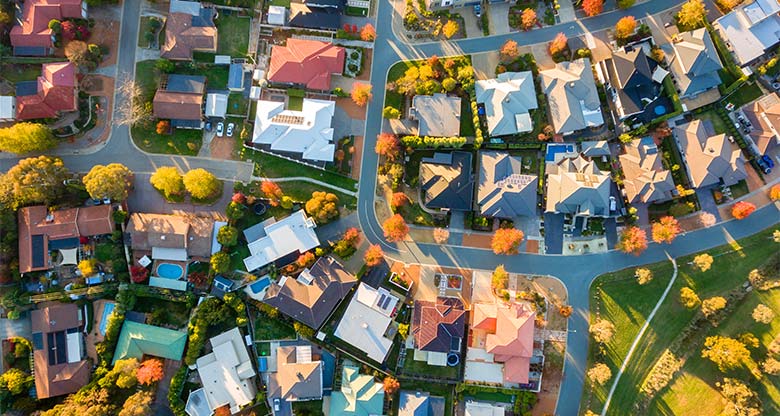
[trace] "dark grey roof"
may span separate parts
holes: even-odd
[[[17,97],[22,96],[37,95],[37,81],[22,81],[15,84],[15,92]]]
[[[244,81],[244,70],[242,64],[231,64],[229,68],[228,89],[242,89]]]
[[[338,11],[331,12],[326,9],[313,8],[301,3],[291,3],[290,8],[290,17],[288,22],[289,26],[317,29],[336,30],[340,28],[341,15]]]
[[[522,159],[518,156],[512,156],[504,152],[487,151],[480,153],[479,178],[477,197],[477,203],[480,207],[480,213],[485,216],[503,218],[513,218],[519,216],[532,216],[536,215],[538,180],[538,176],[522,175]]]
[[[192,27],[214,27],[215,25],[213,20],[215,12],[213,8],[205,8],[201,7],[199,11],[198,15],[194,15],[192,19]]]
[[[17,46],[13,48],[13,54],[16,56],[45,56],[49,55],[48,48],[44,47],[39,47]]]
[[[172,74],[167,76],[167,85],[165,89],[167,91],[174,92],[197,93],[202,94],[205,90],[206,76]]]
[[[424,206],[431,208],[443,208],[458,211],[468,211],[472,209],[472,203],[474,180],[471,167],[472,159],[471,153],[457,151],[449,153],[437,153],[431,158],[422,158],[419,177]]]
[[[190,128],[197,129],[201,127],[202,121],[199,119],[195,120],[173,119],[170,122],[172,127],[177,128]]]
[[[613,53],[612,64],[609,73],[611,83],[619,95],[621,105],[623,109],[623,116],[634,114],[643,110],[645,106],[658,96],[659,85],[652,81],[652,74],[657,64],[648,58],[641,47],[632,50]]]

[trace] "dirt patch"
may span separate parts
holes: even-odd
[[[215,137],[211,142],[210,147],[211,157],[217,159],[236,160],[237,156],[235,150],[235,139],[226,137],[218,138],[220,137]]]
[[[108,67],[116,64],[117,60],[117,52],[118,38],[120,30],[120,25],[119,21],[113,20],[98,20],[96,19],[89,42],[102,46],[104,50],[108,50],[99,66],[100,67]]]
[[[463,246],[480,248],[484,248],[488,249],[491,248],[492,234],[487,234],[479,233],[481,234],[467,232],[463,236]]]
[[[563,358],[565,347],[565,343],[547,341],[544,348],[545,360],[544,368],[543,372],[542,389],[538,395],[538,401],[532,410],[532,416],[541,416],[554,414],[562,378]]]
[[[350,118],[358,120],[366,120],[366,107],[360,107],[353,102],[351,98],[347,97],[336,98],[336,105],[344,111]]]
[[[360,75],[356,77],[357,80],[366,81],[370,81],[370,76],[372,63],[373,49],[365,48],[363,50],[363,66],[362,71]]]
[[[360,173],[361,163],[363,144],[363,136],[355,136],[354,139],[352,157],[350,165],[351,165],[351,177],[356,180],[360,180]]]

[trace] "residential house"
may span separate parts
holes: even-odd
[[[268,288],[263,302],[277,309],[284,314],[314,329],[319,329],[328,319],[336,308],[358,282],[355,276],[346,271],[341,264],[331,257],[320,257],[311,267],[303,270],[297,278],[283,276]]]
[[[274,416],[292,415],[291,405],[293,402],[319,400],[323,398],[324,378],[324,364],[313,352],[313,345],[285,345],[277,348],[276,353],[276,372],[269,372],[267,384],[267,399],[272,406]],[[275,409],[278,404],[279,410]]]
[[[63,395],[75,392],[89,382],[92,364],[85,359],[83,332],[84,318],[81,310],[75,303],[56,303],[49,306],[31,312],[31,323],[33,352],[33,372],[35,380],[35,397],[39,400]]]
[[[16,119],[16,96],[0,96],[0,122],[10,122]]]
[[[521,72],[507,72],[499,74],[496,78],[475,81],[476,102],[483,105],[490,136],[500,136],[511,135],[529,132],[534,129],[530,111],[538,108],[537,98],[532,71],[525,71]]]
[[[506,152],[484,151],[479,153],[479,179],[477,191],[477,205],[482,216],[509,219],[521,216],[536,216],[537,208],[538,176],[523,174],[523,161],[521,156],[513,156]]]
[[[159,119],[169,119],[172,127],[191,129],[203,129],[203,109],[206,77],[187,75],[171,74],[166,76],[155,94],[153,101],[153,116]]]
[[[710,35],[705,27],[691,31],[680,33],[674,36],[671,44],[664,45],[663,49],[668,60],[670,70],[673,75],[680,98],[692,98],[702,93],[718,87],[721,81],[718,71],[723,68],[719,57]]]
[[[768,51],[780,42],[780,5],[777,0],[755,0],[755,1],[738,5],[729,13],[719,18],[713,22],[713,26],[717,31],[733,54],[739,65],[747,65],[766,55]]]
[[[343,72],[346,54],[344,48],[325,42],[312,40],[289,38],[285,45],[275,45],[272,49],[267,78],[271,83],[303,86],[308,89],[330,91],[331,87],[331,75],[339,75]]]
[[[461,97],[450,97],[443,93],[436,93],[431,96],[427,95],[415,95],[412,100],[412,106],[409,110],[410,119],[418,121],[418,133],[420,136],[449,137],[460,135]]]
[[[597,91],[590,60],[586,57],[569,62],[556,63],[555,68],[540,72],[541,86],[548,99],[549,117],[555,132],[559,134],[568,135],[590,127],[598,127],[604,124],[600,99]]]
[[[371,359],[379,363],[383,363],[392,346],[395,333],[388,334],[388,328],[393,320],[399,299],[383,288],[376,289],[364,283],[360,283],[333,335],[345,341],[364,353]]]
[[[16,119],[23,120],[55,118],[66,112],[78,111],[78,91],[77,68],[73,63],[68,62],[44,63],[40,75],[36,80],[16,83]]]
[[[747,178],[745,167],[745,161],[739,148],[728,140],[725,134],[716,134],[712,125],[708,120],[697,120],[685,124],[674,126],[673,133],[679,145],[687,170],[693,188],[702,188],[715,185],[733,185]]]
[[[131,358],[141,359],[145,356],[150,356],[177,361],[182,358],[187,339],[187,332],[174,330],[131,321],[126,319],[123,324],[117,343],[113,358],[113,363],[119,360]]]
[[[438,297],[435,301],[425,301],[419,300],[415,301],[410,331],[414,338],[414,344],[415,350],[414,359],[420,361],[426,361],[429,365],[444,366],[448,365],[448,355],[452,353],[456,354],[460,353],[465,335],[466,312],[462,301],[457,298]]]
[[[253,144],[275,152],[286,154],[317,163],[333,162],[336,147],[332,122],[336,107],[334,101],[317,100],[304,98],[301,111],[285,109],[285,102],[258,100],[252,140]]]
[[[190,1],[172,0],[169,7],[169,14],[165,24],[165,39],[160,51],[160,57],[172,60],[192,60],[194,51],[200,52],[217,53],[218,33],[214,23],[216,11],[213,7],[203,7],[203,3]]]
[[[595,162],[580,155],[575,158],[563,158],[556,164],[547,164],[547,191],[546,212],[569,214],[575,216],[586,216],[608,217],[610,213],[610,195],[612,181],[608,173],[602,173]]]
[[[445,414],[446,401],[444,397],[436,396],[431,396],[429,392],[402,390],[399,394],[399,399],[398,416],[440,416]]]
[[[778,129],[780,129],[780,97],[776,92],[766,95],[742,108],[742,111],[751,124],[752,128],[749,134],[759,154],[768,154],[780,145],[780,135],[778,135]]]
[[[649,107],[659,96],[661,89],[660,85],[667,72],[662,69],[658,79],[653,77],[659,65],[653,60],[647,57],[642,47],[627,47],[622,50],[613,53],[611,59],[605,61],[605,65],[609,79],[610,89],[618,118],[622,120],[630,116],[642,113],[647,109],[652,112],[654,107]],[[651,117],[656,117],[654,112]]]
[[[422,202],[427,208],[457,211],[470,211],[472,207],[474,180],[471,168],[472,153],[458,151],[447,153],[435,153],[433,157],[421,159],[419,179],[422,197]]]
[[[51,269],[56,264],[77,264],[76,253],[82,239],[109,234],[115,230],[115,224],[112,217],[113,211],[111,205],[100,205],[96,206],[56,210],[50,210],[44,206],[36,206],[20,208],[18,215],[19,273],[26,273]]]
[[[190,407],[195,408],[199,403],[206,402],[211,413],[224,406],[228,406],[231,414],[236,414],[245,406],[253,402],[257,393],[257,389],[254,379],[256,374],[252,364],[252,360],[247,350],[243,337],[239,328],[234,328],[209,339],[213,351],[197,359],[196,363],[197,371],[203,387],[191,392],[185,408]]]
[[[472,0],[425,0],[426,6],[428,10],[437,10],[467,6],[475,5],[476,3]],[[499,3],[509,3],[509,0],[492,0],[490,4]]]
[[[20,3],[16,6],[21,8],[21,15],[10,32],[10,40],[14,50],[14,55],[33,56],[44,56],[52,54],[55,48],[54,43],[55,33],[48,27],[50,20],[81,19],[87,19],[87,2],[82,0],[28,0]]]
[[[580,153],[584,156],[588,158],[602,158],[607,157],[608,159],[611,155],[611,151],[607,140],[600,140],[596,141],[584,141],[580,142]]]
[[[340,29],[341,16],[345,7],[345,0],[299,0],[290,3],[290,15],[288,23],[289,26],[313,29],[330,30],[335,31]]]
[[[624,174],[623,184],[629,203],[642,203],[647,204],[668,201],[676,195],[676,189],[671,172],[663,167],[662,160],[662,155],[652,137],[648,136],[631,142],[624,145],[625,153],[619,156],[620,163]]]
[[[485,402],[480,402],[471,400],[467,400],[465,404],[465,412],[464,416],[504,416],[505,414],[506,408],[498,405]]]
[[[341,390],[331,394],[329,416],[369,416],[382,415],[384,407],[384,396],[385,394],[382,383],[375,381],[373,375],[359,374],[359,367],[350,365],[343,365],[341,381]]]
[[[283,266],[292,262],[301,254],[319,246],[320,242],[314,230],[316,226],[314,220],[306,216],[302,209],[277,222],[275,218],[270,218],[243,231],[250,251],[250,256],[244,259],[245,268],[251,272],[272,263],[279,267]]]

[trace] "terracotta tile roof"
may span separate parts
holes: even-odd
[[[288,83],[305,85],[308,89],[323,90],[330,90],[330,74],[342,74],[345,58],[345,52],[343,48],[326,42],[289,38],[285,46],[278,45],[273,47],[271,55],[270,66],[268,73],[268,80],[275,83]]]
[[[480,316],[475,313],[474,324],[479,325],[483,322],[495,319],[495,328],[486,336],[485,350],[489,353],[494,354],[494,361],[504,363],[504,381],[523,384],[528,383],[528,378],[530,359],[533,355],[534,330],[535,326],[535,313],[528,303],[515,303],[509,306],[479,304],[475,306],[475,311],[482,311]]]
[[[192,60],[193,51],[216,52],[217,48],[217,30],[212,21],[210,26],[193,26],[193,16],[186,13],[171,13],[168,17],[165,27],[165,42],[161,49],[161,57],[174,60]]]
[[[126,229],[131,236],[131,243],[133,250],[150,251],[153,247],[170,248],[186,248],[189,256],[210,257],[214,220],[210,218],[191,216],[168,215],[141,213],[132,213]]]
[[[23,3],[22,17],[20,23],[12,28],[10,35],[12,45],[16,47],[53,47],[51,39],[52,31],[48,28],[48,24],[52,19],[63,20],[63,18],[82,18],[81,0],[28,0]]]
[[[465,319],[466,315],[462,301],[456,298],[446,298],[438,297],[436,302],[426,301],[415,301],[412,322],[412,329],[416,347],[421,350],[435,352],[448,352],[454,349],[459,349],[458,344],[464,336],[465,330]]]
[[[197,94],[159,90],[155,94],[153,102],[153,110],[155,118],[166,119],[197,120],[201,119],[202,113],[203,95]]]
[[[36,95],[21,96],[17,97],[17,119],[24,120],[58,117],[58,112],[75,111],[77,106],[75,89],[77,85],[75,65],[69,62],[42,64],[42,75],[37,78],[37,91]]]
[[[780,144],[780,138],[777,133],[780,128],[780,97],[776,92],[765,96],[744,107],[743,112],[753,126],[750,135],[757,147],[760,153],[765,154],[772,149]]]

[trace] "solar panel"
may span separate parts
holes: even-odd
[[[42,350],[43,348],[43,334],[41,333],[33,333],[32,336],[33,342],[33,346],[34,350]]]
[[[57,364],[64,363],[67,361],[67,348],[66,335],[64,331],[60,331],[55,333],[56,343],[56,350]]]
[[[54,333],[48,333],[47,336],[49,350],[48,348],[48,357],[49,365],[55,365],[56,363],[56,354],[55,356],[56,351]]]
[[[381,307],[383,309],[387,309],[388,306],[391,300],[390,297],[386,297]]]
[[[40,267],[44,267],[44,235],[33,235],[31,239],[32,263],[33,267],[39,268]]]
[[[377,305],[381,308],[383,308],[382,303],[383,305],[384,300],[386,299],[386,295],[384,294],[380,294],[380,297],[377,303]]]

